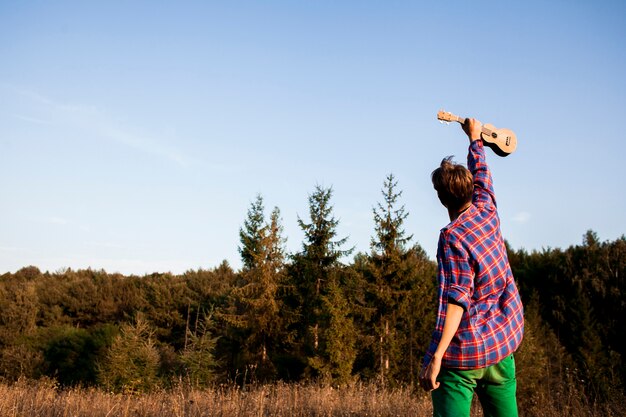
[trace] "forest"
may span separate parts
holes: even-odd
[[[394,175],[387,176],[381,190],[381,201],[372,208],[374,226],[369,253],[352,253],[344,237],[337,236],[338,220],[333,216],[332,189],[317,186],[309,196],[309,216],[298,220],[304,236],[300,252],[286,253],[280,211],[277,207],[267,214],[261,194],[251,204],[240,229],[241,269],[236,271],[226,261],[212,269],[190,270],[182,274],[156,273],[140,276],[129,276],[93,269],[43,272],[33,265],[0,276],[0,381],[9,384],[19,380],[53,380],[62,387],[99,387],[111,392],[148,392],[182,383],[199,388],[231,383],[243,387],[268,383],[313,383],[339,387],[364,382],[391,388],[414,387],[434,325],[436,309],[436,264],[405,230],[406,211]],[[579,245],[530,251],[508,247],[509,260],[524,302],[526,326],[524,340],[516,356],[520,408],[528,410],[550,401],[569,401],[607,410],[607,415],[625,413],[626,334],[623,322],[626,312],[626,237],[604,242],[592,231],[586,231]]]

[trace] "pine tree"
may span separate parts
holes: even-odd
[[[196,388],[201,388],[206,387],[213,382],[215,377],[214,370],[217,364],[214,358],[214,354],[217,338],[213,337],[210,328],[212,321],[210,315],[204,315],[200,323],[196,322],[195,328],[193,331],[189,328],[186,330],[189,343],[185,346],[180,355],[180,360],[189,383]]]
[[[158,384],[159,354],[154,341],[154,330],[146,320],[139,315],[134,323],[122,325],[120,333],[114,340],[99,370],[99,379],[102,385],[108,389],[117,392],[122,391],[126,392],[147,391],[154,389]]]
[[[413,237],[412,235],[406,236],[403,228],[403,224],[408,215],[403,206],[396,208],[400,197],[402,196],[402,191],[396,192],[397,182],[393,174],[389,174],[386,178],[381,192],[383,196],[384,202],[378,203],[378,207],[373,209],[376,237],[371,239],[371,247],[381,260],[393,269],[393,261],[398,261],[406,250],[406,245],[410,242]]]
[[[419,338],[417,333],[422,329],[425,320],[415,313],[425,314],[424,307],[431,298],[428,283],[434,270],[422,249],[417,245],[412,248],[406,248],[413,235],[407,236],[403,226],[408,214],[403,206],[398,206],[402,191],[396,191],[397,182],[392,173],[386,177],[382,190],[383,202],[373,209],[376,235],[371,240],[371,252],[369,266],[366,276],[368,281],[369,305],[375,310],[370,327],[373,334],[372,356],[377,358],[374,365],[381,382],[388,382],[398,379],[413,381],[422,348],[416,342]]]
[[[265,225],[263,197],[258,193],[255,200],[251,205],[247,213],[247,217],[244,221],[244,225],[239,231],[241,245],[239,248],[244,270],[254,268],[258,262],[260,254],[263,251],[261,247]]]
[[[298,222],[305,235],[302,251],[294,256],[294,263],[291,274],[301,303],[300,318],[300,334],[303,339],[303,352],[309,372],[314,376],[319,376],[326,380],[332,380],[343,383],[349,379],[356,354],[355,346],[356,332],[350,309],[341,280],[342,272],[341,258],[351,253],[353,249],[343,250],[342,246],[346,243],[347,238],[336,240],[338,221],[332,214],[333,207],[330,203],[332,188],[317,187],[309,197],[309,206],[310,222],[308,223],[299,218]]]
[[[279,209],[274,207],[268,223],[265,219],[263,199],[259,194],[248,211],[248,216],[240,233],[241,246],[239,249],[243,263],[240,285],[233,289],[232,295],[234,311],[221,315],[229,324],[237,329],[236,333],[242,344],[241,360],[238,365],[264,378],[271,376],[275,372],[270,350],[276,347],[280,325],[280,302],[277,293],[284,276],[285,240],[282,236],[282,228]]]

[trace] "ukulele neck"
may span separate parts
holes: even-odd
[[[458,117],[460,116],[453,115],[454,117],[453,121],[455,121],[463,125],[466,121],[466,118]],[[492,136],[493,132],[493,131],[482,126],[481,130],[482,132],[483,133],[488,136]]]

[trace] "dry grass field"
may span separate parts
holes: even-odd
[[[381,390],[372,385],[362,385],[344,389],[325,388],[311,385],[279,384],[256,386],[244,391],[233,387],[220,387],[204,390],[187,390],[182,388],[145,394],[115,394],[96,389],[80,389],[58,390],[53,384],[21,382],[13,385],[0,385],[0,417],[34,416],[59,417],[124,417],[128,416],[181,417],[185,416],[246,417],[277,416],[287,417],[332,416],[396,416],[400,417],[427,416],[432,413],[429,398],[425,393],[415,393],[405,389],[391,390]]]
[[[120,417],[135,416],[158,417],[198,417],[202,416],[223,417],[339,417],[374,416],[405,417],[430,416],[432,412],[429,396],[423,392],[406,389],[385,390],[372,385],[358,384],[349,388],[337,389],[312,385],[286,384],[259,385],[243,390],[229,385],[202,390],[180,388],[140,394],[116,394],[97,389],[58,389],[55,383],[48,381],[21,381],[12,385],[0,384],[0,417],[24,417],[28,416],[55,417]],[[537,416],[546,417],[619,416],[621,412],[611,412],[608,407],[598,408],[561,398],[536,397],[531,404],[521,400],[520,416]],[[483,416],[480,408],[476,403],[472,411],[472,417]]]

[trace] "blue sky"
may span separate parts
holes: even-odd
[[[514,248],[541,249],[579,244],[586,230],[594,229],[604,241],[626,234],[623,116],[626,112],[626,4],[617,1],[491,2],[327,1],[132,2],[0,1],[0,273],[34,264],[43,270],[90,268],[138,274],[215,267],[224,259],[239,268],[238,231],[257,192],[263,195],[268,213],[274,205],[280,208],[289,252],[300,250],[303,240],[296,218],[308,219],[307,198],[317,184],[333,188],[334,214],[340,221],[338,233],[359,251],[368,251],[373,229],[372,209],[382,198],[380,193],[386,174],[395,174],[407,212],[406,230],[433,258],[439,229],[448,222],[430,183],[429,174],[447,154],[464,162],[468,143],[458,125],[440,125],[435,117],[439,108],[517,131],[518,151],[505,159],[489,153],[504,235]]]

